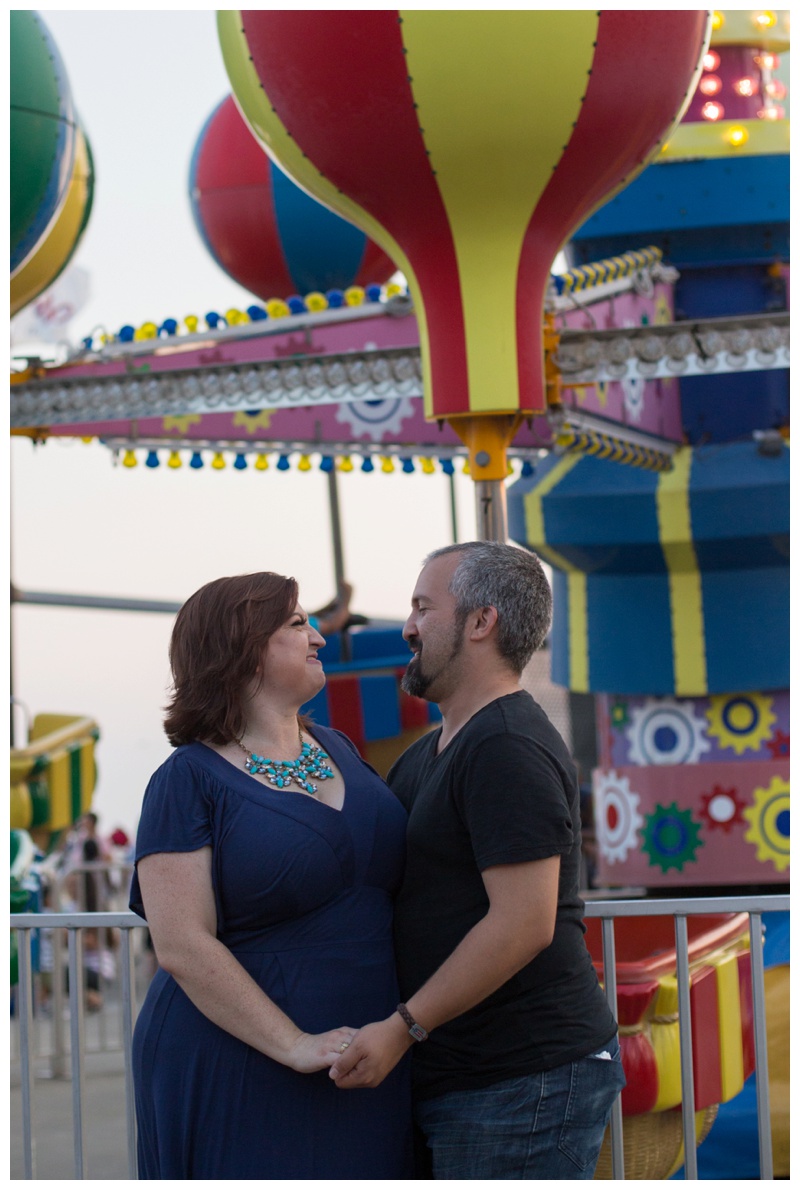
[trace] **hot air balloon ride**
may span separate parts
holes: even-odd
[[[69,82],[59,51],[45,24],[36,12],[13,9],[11,13],[10,95],[11,107],[10,134],[11,189],[11,278],[29,259],[53,225],[67,197],[74,170],[78,129]]]
[[[547,408],[542,327],[544,294],[553,260],[564,242],[593,210],[643,168],[689,103],[710,29],[708,12],[460,11],[383,11],[373,12],[221,11],[217,20],[225,62],[238,104],[269,153],[312,194],[358,224],[389,252],[407,277],[419,322],[427,417],[449,422],[469,448],[481,536],[505,537],[506,449],[522,419]]]
[[[197,140],[190,165],[189,190],[195,224],[206,247],[219,266],[246,289],[263,300],[366,285],[387,282],[397,268],[389,257],[360,230],[311,197],[268,157],[239,112],[231,95],[227,97],[212,111]]]

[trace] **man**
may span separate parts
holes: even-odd
[[[393,765],[388,781],[409,812],[407,869],[396,907],[396,942],[401,993],[406,1001],[390,1018],[364,1027],[329,1072],[342,1089],[377,1085],[412,1045],[416,1119],[432,1153],[434,1177],[453,1179],[591,1179],[614,1099],[624,1084],[615,1026],[584,943],[578,880],[580,861],[580,802],[575,767],[561,738],[519,681],[524,666],[546,637],[551,615],[551,594],[539,561],[526,551],[494,542],[473,542],[436,551],[424,562],[403,634],[414,654],[403,680],[405,691],[439,703],[443,727],[419,740]]]

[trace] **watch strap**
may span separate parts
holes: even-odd
[[[409,1033],[414,1040],[418,1042],[425,1041],[428,1037],[428,1032],[420,1025],[413,1018],[407,1007],[404,1003],[399,1003],[396,1010],[409,1027]]]

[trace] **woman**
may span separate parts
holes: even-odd
[[[177,615],[170,646],[174,692],[164,725],[175,750],[147,786],[138,833],[131,908],[148,919],[159,964],[134,1033],[134,1072],[139,1135],[139,1178],[384,1179],[409,1177],[410,1113],[407,1066],[375,1091],[340,1091],[327,1072],[362,1024],[393,1012],[398,1000],[391,937],[392,896],[399,884],[404,861],[405,811],[342,733],[309,724],[297,711],[325,685],[318,653],[325,643],[298,604],[296,580],[265,572],[215,580],[194,593]]]

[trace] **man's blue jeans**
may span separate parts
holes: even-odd
[[[592,1178],[612,1106],[625,1083],[616,1036],[593,1055],[539,1074],[521,1076],[476,1090],[452,1092],[416,1104],[416,1118],[432,1151],[434,1179],[542,1179],[575,1180]]]

